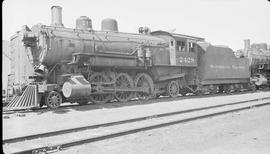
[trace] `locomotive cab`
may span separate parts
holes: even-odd
[[[180,37],[175,37],[175,59],[176,65],[181,66],[192,67],[196,67],[197,65],[197,53],[198,53],[196,41],[191,39],[184,39]]]
[[[198,84],[197,77],[198,60],[198,56],[199,52],[197,42],[204,41],[204,39],[202,38],[173,33],[169,33],[165,31],[156,31],[151,33],[151,35],[161,38],[167,41],[168,45],[168,49],[169,51],[167,57],[169,58],[165,58],[164,51],[162,56],[156,56],[163,59],[168,59],[167,65],[157,63],[156,58],[154,54],[153,61],[155,67],[151,69],[155,77],[159,77],[158,81],[168,82],[168,86],[172,81],[177,82],[180,88],[179,91],[183,95],[188,92],[194,92],[193,88],[196,89],[196,85]],[[167,87],[167,89],[171,87]],[[165,80],[162,79],[167,79]]]
[[[167,41],[169,45],[170,55],[169,53],[170,62],[169,64],[173,66],[193,67],[196,67],[197,65],[197,53],[198,55],[197,42],[200,41],[204,41],[204,39],[202,38],[190,36],[179,34],[174,33],[170,33],[163,31],[157,31],[150,33],[153,35],[164,39],[167,40]]]

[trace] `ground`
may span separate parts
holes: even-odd
[[[270,107],[266,106],[267,107],[255,108],[245,111],[207,119],[162,128],[108,140],[75,147],[59,152],[61,153],[121,153],[125,154],[128,153],[203,153],[229,153],[270,153]],[[152,100],[156,102],[150,104],[132,105],[117,107],[113,107],[113,104],[108,104],[108,107],[104,106],[97,108],[93,105],[65,108],[57,110],[38,111],[34,112],[3,115],[3,139],[39,133],[83,126],[92,125],[151,115],[176,111],[185,110],[219,104],[230,103],[237,101],[242,101],[270,96],[270,92],[258,92],[260,93],[241,94],[225,96],[193,97],[186,99],[173,99],[169,101],[166,99],[160,101]]]
[[[108,153],[113,154],[113,153],[122,154],[132,153],[137,154],[148,153],[152,154],[163,153],[168,153],[172,154],[183,153],[187,154],[192,153],[199,154],[203,153],[208,154],[252,154],[257,153],[262,154],[266,154],[270,153],[270,106],[263,106],[265,107],[255,108],[244,111],[233,113],[211,118],[185,123],[143,132],[99,142],[86,144],[61,151],[58,153],[87,153],[104,154]]]
[[[229,103],[265,97],[270,96],[270,92],[260,92],[256,93],[238,94],[237,95],[202,97],[192,97],[185,99],[171,99],[169,102],[167,98],[163,103],[162,99],[158,100],[152,100],[156,103],[115,107],[109,103],[100,108],[94,109],[95,105],[90,105],[75,107],[64,108],[56,110],[38,111],[34,112],[24,113],[11,114],[3,115],[3,139],[7,139],[10,138],[36,134],[41,133],[66,129],[77,127],[93,125],[135,118],[153,115],[158,114],[178,111],[191,109],[209,106],[213,105]]]

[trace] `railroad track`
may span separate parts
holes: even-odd
[[[206,118],[229,113],[267,105],[270,105],[270,97],[265,97],[267,98],[262,98],[245,101],[230,103],[216,105],[174,112],[168,113],[158,114],[149,116],[126,120],[89,126],[70,129],[63,130],[54,132],[50,132],[28,136],[7,139],[3,139],[3,148],[6,153],[41,153],[52,152],[60,150],[74,146],[83,144],[112,138],[139,132],[167,126]]]
[[[227,93],[222,93],[205,95],[197,96],[198,95],[180,96],[176,98],[164,97],[162,97],[158,98],[149,100],[143,103],[144,104],[157,103],[166,101],[179,100],[187,99],[192,98],[203,98],[219,96],[235,95],[251,93],[261,92],[261,90],[256,90],[258,91],[244,91],[235,93],[225,94]],[[143,104],[136,99],[135,100],[131,100],[127,103],[120,103],[116,101],[101,105],[99,105],[91,103],[85,105],[73,104],[69,104],[65,103],[65,104],[60,106],[59,108],[60,110],[62,109],[75,108],[73,109],[79,108],[83,106],[85,107],[86,106],[93,107],[88,109],[98,109],[101,107],[109,107],[107,108],[114,107],[118,107],[132,105],[136,105]],[[31,109],[23,110],[25,109],[17,110],[4,111],[1,113],[6,114],[22,113],[37,112],[41,112],[52,111],[46,106],[39,109]]]

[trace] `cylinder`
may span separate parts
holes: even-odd
[[[62,20],[62,7],[58,6],[52,6],[51,9],[52,21],[51,26],[63,27]]]
[[[88,30],[92,29],[92,22],[90,18],[86,16],[80,16],[80,17],[76,19],[76,29],[79,29]]]
[[[88,97],[91,93],[91,84],[81,75],[75,75],[71,77],[69,81],[65,82],[62,89],[63,95],[67,98],[83,98]]]
[[[102,25],[101,30],[104,31],[109,31],[118,32],[118,25],[116,20],[115,19],[107,18],[108,19],[104,19],[103,18],[102,23],[101,27]]]
[[[88,97],[91,93],[91,86],[90,84],[86,85],[73,84],[69,82],[65,82],[63,86],[63,95],[67,98],[77,98]]]

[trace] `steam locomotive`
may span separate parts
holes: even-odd
[[[257,88],[262,88],[268,85],[269,87],[270,83],[270,48],[268,49],[266,43],[254,43],[250,45],[250,40],[248,39],[249,40],[245,40],[245,45],[243,50],[240,50],[240,54],[241,52],[243,56],[249,59],[250,63],[251,79],[253,81]]]
[[[35,81],[25,87],[23,93],[15,98],[6,106],[10,108],[30,108],[39,107],[45,104],[52,109],[58,108],[62,102],[66,101],[84,104],[90,102],[102,104],[116,99],[121,102],[127,102],[134,98],[145,100],[165,95],[172,97],[176,97],[180,94],[184,95],[190,92],[197,94],[238,91],[244,89],[254,88],[250,81],[249,59],[245,58],[236,58],[233,52],[230,48],[222,46],[214,46],[207,42],[202,38],[160,31],[151,32],[150,28],[144,27],[139,28],[139,33],[126,33],[118,31],[117,21],[113,19],[103,19],[101,27],[101,31],[93,30],[92,26],[91,19],[85,16],[79,17],[76,21],[76,28],[66,28],[62,23],[62,8],[59,6],[51,6],[52,18],[52,23],[50,26],[44,25],[35,25],[31,29],[25,25],[19,33],[19,39],[31,54],[32,58],[32,62],[35,67],[35,74],[29,77]]]

